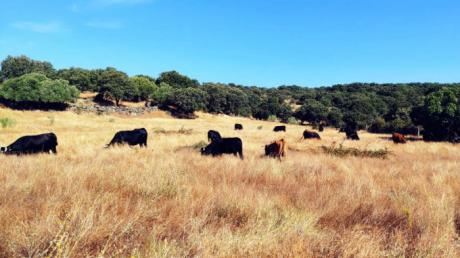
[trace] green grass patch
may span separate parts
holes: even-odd
[[[5,129],[6,128],[13,127],[16,123],[16,121],[10,118],[6,117],[7,118],[0,118],[0,123],[1,127]]]

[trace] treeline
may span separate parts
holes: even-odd
[[[460,84],[413,83],[403,84],[389,84],[357,83],[327,87],[311,88],[296,86],[281,86],[277,88],[250,87],[239,85],[207,82],[203,83],[174,71],[161,73],[157,78],[144,75],[139,75],[130,77],[125,73],[114,68],[88,70],[80,68],[72,68],[56,70],[51,63],[32,60],[25,56],[14,57],[8,56],[1,64],[1,76],[3,84],[0,89],[0,98],[12,101],[69,102],[78,96],[78,91],[98,92],[97,101],[110,101],[119,106],[122,101],[143,101],[147,104],[157,105],[161,108],[169,110],[181,117],[191,117],[196,109],[212,113],[251,117],[264,120],[278,120],[285,123],[309,123],[315,126],[323,125],[339,128],[347,125],[377,133],[400,132],[406,134],[416,134],[423,129],[424,139],[438,141],[447,140],[456,141],[460,132]]]

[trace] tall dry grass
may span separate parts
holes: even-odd
[[[271,133],[274,123],[202,114],[198,120],[177,120],[161,115],[148,115],[141,117],[98,116],[85,114],[36,112],[22,112],[0,109],[0,116],[16,120],[15,126],[0,129],[0,145],[6,145],[22,135],[54,131],[59,138],[58,155],[16,156],[0,156],[0,257],[129,257],[339,257],[459,257],[460,205],[460,147],[443,143],[412,142],[406,145],[396,145],[375,135],[361,133],[362,142],[344,141],[344,146],[370,150],[388,148],[392,154],[386,159],[350,157],[342,158],[326,155],[319,146],[343,143],[343,135],[333,130],[325,130],[320,141],[299,141],[303,127],[290,125],[286,134]],[[243,139],[245,161],[228,155],[218,158],[202,157],[193,145],[206,140],[207,129],[219,130],[223,136],[237,136]],[[110,149],[102,149],[116,131],[144,127],[150,132],[148,149],[123,147]],[[263,145],[283,136],[289,144],[287,158],[281,162],[262,157]],[[233,131],[234,122],[240,122],[246,128],[242,131]]]

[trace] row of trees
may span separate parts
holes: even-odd
[[[161,108],[173,110],[180,114],[190,114],[197,110],[203,110],[208,112],[251,117],[259,119],[278,119],[283,122],[297,122],[331,126],[339,128],[347,124],[353,124],[359,129],[366,129],[372,132],[383,133],[398,131],[404,133],[416,133],[423,128],[425,138],[431,140],[451,140],[457,137],[460,120],[459,114],[460,84],[411,83],[407,84],[372,84],[357,83],[345,85],[335,85],[331,87],[309,88],[295,86],[281,86],[277,88],[249,87],[233,84],[211,83],[202,83],[174,71],[161,73],[158,78],[142,75],[130,77],[125,73],[114,68],[88,70],[80,68],[73,68],[57,70],[48,62],[34,61],[25,56],[13,57],[9,56],[1,64],[1,77],[4,82],[0,90],[0,97],[8,99],[31,99],[38,101],[69,101],[68,95],[75,99],[75,90],[98,92],[99,98],[111,100],[118,106],[122,100],[143,101],[157,105]],[[63,89],[62,98],[47,99],[35,96],[34,91],[24,91],[21,98],[11,92],[19,90],[15,85],[22,84],[29,77],[37,77],[40,73],[48,83],[52,82]],[[34,93],[34,97],[26,96]]]

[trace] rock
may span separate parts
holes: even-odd
[[[116,113],[136,116],[151,112],[158,111],[158,106],[140,107],[126,107],[108,106],[104,106],[96,104],[90,105],[84,105],[71,103],[69,106],[68,110],[72,111],[76,113],[86,112],[95,113],[99,115]]]

